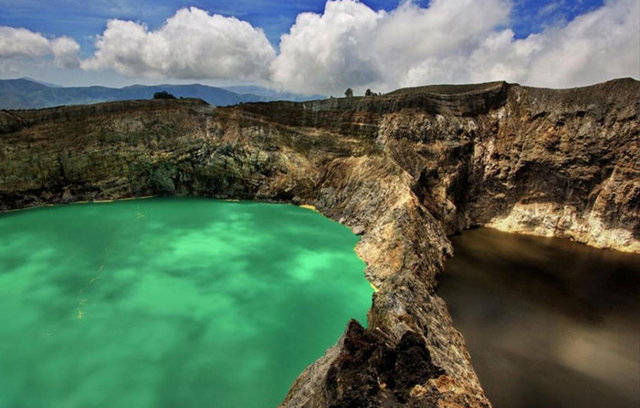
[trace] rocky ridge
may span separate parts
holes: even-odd
[[[588,87],[563,90],[536,89],[502,82],[462,86],[435,86],[401,90],[382,96],[303,102],[252,103],[216,109],[199,100],[122,102],[31,111],[0,111],[0,211],[47,204],[156,195],[183,195],[313,204],[325,215],[348,226],[363,237],[356,250],[367,264],[366,276],[376,288],[366,330],[352,321],[338,343],[299,376],[281,405],[288,407],[489,407],[460,334],[454,328],[444,302],[434,294],[438,275],[453,250],[446,236],[469,227],[486,225],[509,231],[564,237],[597,246],[640,253],[640,83],[632,79],[622,79]]]

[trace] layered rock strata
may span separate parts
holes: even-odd
[[[337,344],[299,376],[281,405],[288,407],[489,407],[460,334],[455,330],[444,302],[434,294],[438,276],[452,251],[447,235],[482,224],[509,231],[566,237],[595,246],[640,253],[640,83],[632,79],[622,79],[584,88],[561,90],[536,89],[501,82],[466,86],[439,86],[405,89],[381,96],[296,103],[288,102],[246,104],[218,109],[197,100],[123,102],[28,111],[0,111],[0,210],[9,210],[39,205],[154,195],[199,196],[312,204],[327,216],[348,226],[363,237],[356,249],[367,265],[366,276],[376,289],[366,329],[351,321]]]

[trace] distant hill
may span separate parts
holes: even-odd
[[[308,96],[285,92],[280,92],[272,89],[256,86],[247,85],[243,86],[231,86],[222,88],[229,91],[240,94],[248,94],[257,95],[268,99],[265,100],[281,100],[302,101],[326,99],[327,95],[321,95],[317,94]]]
[[[98,86],[84,87],[59,87],[46,85],[29,79],[16,79],[12,80],[0,80],[0,109],[31,109],[67,105],[89,104],[103,102],[122,100],[151,99],[155,93],[164,90],[178,97],[200,98],[213,105],[220,106],[232,105],[244,102],[253,102],[277,100],[291,100],[298,101],[316,99],[318,98],[313,96],[309,97],[287,93],[281,93],[259,87],[238,87],[238,92],[220,88],[197,84],[189,85],[164,85],[150,86],[136,85],[120,88],[111,88]],[[259,93],[242,92],[241,89],[250,89],[258,91]]]

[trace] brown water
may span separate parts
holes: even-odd
[[[495,408],[543,407],[592,407],[597,408],[640,407],[640,256],[605,250],[600,250],[564,240],[523,236],[480,228],[452,238],[456,256],[447,262],[445,273],[441,276],[438,292],[448,304],[456,327],[464,335],[478,376]]]

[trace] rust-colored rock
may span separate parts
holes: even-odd
[[[535,89],[500,82],[480,85],[424,87],[397,91],[388,95],[298,103],[286,102],[246,104],[225,108],[213,108],[198,100],[140,101],[28,111],[0,111],[0,210],[8,210],[53,203],[166,194],[262,200],[310,204],[363,236],[356,249],[367,265],[366,276],[376,288],[366,330],[352,321],[338,343],[299,376],[282,405],[288,407],[490,407],[471,365],[462,336],[454,329],[445,303],[435,295],[436,279],[452,249],[446,235],[476,225],[488,225],[505,230],[570,238],[596,246],[640,253],[640,82],[625,78],[589,87],[566,90]]]

